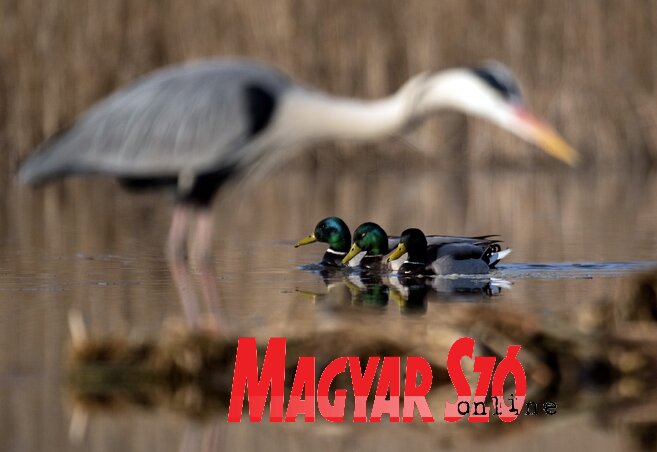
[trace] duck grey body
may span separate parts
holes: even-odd
[[[438,248],[436,259],[432,262],[430,267],[436,275],[467,274],[487,274],[490,269],[488,263],[482,260],[485,249],[480,246],[468,244],[448,244]]]

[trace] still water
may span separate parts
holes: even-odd
[[[653,174],[593,173],[385,171],[340,173],[287,170],[259,183],[225,190],[215,205],[216,229],[214,251],[218,289],[232,334],[265,339],[270,336],[298,336],[336,324],[359,330],[385,331],[390,339],[413,343],[421,354],[438,317],[453,303],[485,304],[524,313],[553,324],[571,321],[573,312],[583,303],[614,298],[629,275],[657,265],[657,177]],[[157,335],[163,324],[182,315],[162,251],[172,207],[165,196],[155,194],[129,195],[109,180],[75,180],[38,190],[16,187],[10,179],[1,182],[0,211],[0,451],[76,450],[107,451],[291,450],[305,448],[310,441],[323,448],[446,450],[484,449],[539,450],[590,447],[602,450],[625,450],[639,441],[616,423],[601,423],[592,412],[564,407],[557,415],[481,436],[452,437],[445,423],[400,425],[302,424],[226,424],[225,415],[197,422],[168,410],[131,407],[92,413],[77,440],[69,437],[73,405],[65,383],[66,348],[69,341],[67,314],[72,308],[81,310],[94,336],[151,337]],[[474,289],[451,291],[449,280],[426,292],[416,310],[384,285],[373,294],[346,299],[333,296],[321,275],[303,266],[320,260],[325,247],[319,243],[294,250],[292,243],[310,233],[319,219],[331,215],[341,216],[352,228],[365,221],[376,221],[392,235],[414,225],[430,233],[462,235],[500,234],[512,252],[491,276],[504,281],[501,290]],[[330,281],[344,286],[344,279]]]

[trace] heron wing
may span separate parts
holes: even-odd
[[[284,75],[270,68],[246,61],[218,59],[199,63],[174,66],[153,73],[121,89],[95,105],[69,129],[45,143],[37,154],[26,162],[21,171],[21,177],[29,181],[67,173],[92,172],[108,173],[124,176],[172,176],[187,170],[195,172],[232,165],[238,153],[263,126],[259,103],[262,99],[250,98],[254,88],[269,96],[274,108],[276,100],[290,82]]]

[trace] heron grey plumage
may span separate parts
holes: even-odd
[[[160,69],[122,88],[93,106],[70,127],[44,143],[36,153],[25,161],[18,172],[21,181],[34,184],[74,174],[104,174],[116,176],[131,186],[155,185],[167,187],[175,192],[180,202],[169,237],[170,266],[180,266],[191,227],[190,216],[207,210],[216,192],[226,181],[248,173],[263,172],[305,145],[335,139],[370,141],[391,135],[440,109],[449,108],[483,117],[541,147],[554,156],[571,164],[577,155],[554,131],[521,108],[511,73],[499,66],[455,69],[413,77],[396,93],[382,100],[366,101],[334,97],[298,83],[274,68],[254,61],[235,59],[214,59]],[[205,243],[194,247],[202,249],[201,260],[208,261],[210,220],[205,212],[202,229]]]
[[[280,72],[254,63],[232,60],[213,60],[205,62],[165,68],[124,87],[92,107],[74,126],[46,142],[38,153],[23,165],[19,175],[24,182],[35,183],[52,178],[77,173],[104,173],[124,177],[188,177],[227,168],[240,162],[240,154],[250,143],[273,109],[273,105],[291,85],[291,81]]]

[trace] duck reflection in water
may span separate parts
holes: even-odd
[[[338,276],[334,274],[332,278],[326,278],[326,270],[320,270],[319,273],[326,287],[326,292],[316,292],[297,289],[297,292],[309,298],[316,304],[324,307],[338,310],[356,308],[374,309],[385,310],[388,305],[390,297],[390,287],[384,283],[381,278],[374,280],[367,278],[361,278],[359,274],[345,275]]]
[[[486,301],[501,294],[504,289],[511,289],[511,283],[501,279],[484,276],[445,277],[441,276],[428,277],[415,275],[384,274],[363,270],[345,272],[314,268],[310,269],[304,268],[318,274],[326,288],[326,292],[316,292],[298,289],[297,291],[323,307],[340,310],[346,308],[387,309],[389,305],[398,306],[402,314],[412,315],[426,313],[429,302],[479,302]]]

